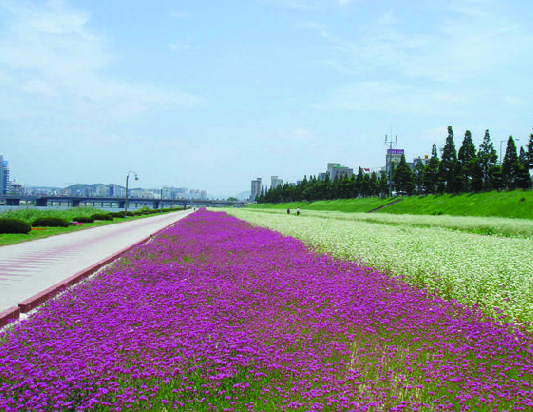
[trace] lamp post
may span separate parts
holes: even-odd
[[[135,171],[130,170],[127,175],[126,180],[126,184],[125,203],[125,218],[127,218],[128,202],[128,187],[130,174],[133,174],[136,181],[139,180],[138,176]]]

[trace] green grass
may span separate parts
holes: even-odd
[[[155,215],[129,216],[129,210],[127,219],[116,218],[112,221],[96,221],[93,223],[70,226],[65,228],[61,227],[55,227],[39,228],[39,230],[33,230],[28,234],[0,234],[0,246],[25,242],[39,239],[47,237],[105,225],[140,219]],[[9,211],[0,215],[1,218],[10,218],[22,220],[31,224],[36,219],[42,217],[59,217],[71,222],[74,217],[88,217],[96,213],[108,213],[100,209],[85,207],[80,208],[58,209],[57,210],[51,209],[42,210],[31,208],[22,208]]]
[[[501,217],[527,219],[533,219],[533,191],[514,190],[510,191],[455,195],[435,195],[380,199],[376,198],[349,199],[309,202],[297,202],[277,204],[258,204],[249,206],[249,208],[274,209],[291,209],[301,208],[303,213],[306,210],[329,211],[337,211],[349,213],[360,212],[367,212],[380,206],[390,204],[396,200],[403,199],[397,203],[380,209],[375,213],[425,215],[477,216],[482,217]]]
[[[38,218],[51,217],[56,217],[61,218],[69,222],[73,220],[76,217],[89,217],[93,214],[98,213],[108,213],[100,209],[89,207],[85,207],[62,209],[44,209],[42,210],[34,208],[27,208],[21,207],[18,209],[13,209],[0,215],[0,218],[6,218],[22,220],[30,224]]]
[[[452,195],[433,195],[417,197],[406,197],[400,202],[389,207],[380,209],[377,213],[402,214],[442,214],[456,216],[503,217],[527,219],[533,219],[533,191],[514,190],[516,191],[493,192],[472,194]]]
[[[271,209],[285,209],[290,208],[293,213],[298,206],[303,210],[332,211],[338,211],[351,213],[356,212],[366,212],[380,206],[388,204],[398,199],[394,198],[380,199],[375,197],[373,198],[349,199],[330,200],[326,201],[302,202],[296,202],[276,204],[256,204],[248,206],[248,208]]]

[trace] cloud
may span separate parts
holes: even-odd
[[[505,96],[504,99],[505,102],[514,105],[524,105],[525,103],[524,99],[520,98],[522,97],[512,96]]]
[[[317,109],[332,110],[343,110],[363,112],[384,112],[390,114],[409,114],[424,115],[436,113],[448,113],[465,104],[469,100],[468,93],[464,94],[434,90],[427,90],[410,85],[385,81],[365,81],[350,84],[333,90],[323,102],[315,105]]]
[[[126,118],[154,109],[163,107],[177,109],[202,104],[202,99],[179,90],[164,89],[154,86],[117,79],[105,72],[113,66],[114,54],[107,46],[107,37],[90,27],[91,14],[73,8],[63,1],[51,1],[47,3],[9,0],[1,3],[0,7],[4,28],[0,38],[0,75],[0,84],[12,95],[22,92],[56,98],[56,103],[70,110],[86,116],[96,115],[101,118],[115,116]],[[15,105],[7,110],[19,115],[26,109],[22,101],[19,106]],[[50,102],[46,100],[41,107],[42,112],[48,110]],[[37,112],[26,112],[30,117]],[[7,83],[4,79],[11,79]]]
[[[377,73],[388,76],[400,76],[406,78],[418,78],[438,82],[456,82],[492,74],[502,67],[507,67],[512,60],[515,64],[526,55],[531,58],[533,47],[533,34],[527,23],[502,9],[495,2],[487,1],[464,0],[460,2],[442,3],[433,7],[419,10],[423,22],[418,17],[414,18],[412,9],[400,6],[383,10],[370,16],[368,23],[357,26],[352,37],[341,36],[335,33],[335,28],[328,28],[324,25],[307,25],[318,31],[321,37],[330,42],[332,55],[325,63],[341,72],[374,77]]]
[[[192,46],[190,44],[189,40],[184,40],[180,39],[173,42],[169,44],[169,48],[173,51],[177,51],[188,50],[192,49]]]
[[[336,8],[345,6],[353,2],[353,0],[258,0],[262,2],[289,9],[302,10],[318,10]]]

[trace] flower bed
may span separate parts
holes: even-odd
[[[478,312],[455,303],[446,302],[373,269],[308,251],[302,242],[267,229],[255,227],[221,213],[199,211],[180,222],[149,243],[134,249],[117,265],[62,295],[28,319],[0,335],[0,409],[9,411],[104,410],[271,411],[441,411],[528,410],[532,405],[532,336],[512,326],[491,321]]]
[[[447,224],[441,228],[441,216],[404,216],[385,216],[384,224],[367,222],[373,217],[365,217],[365,221],[358,220],[360,215],[304,211],[302,216],[289,218],[281,212],[276,213],[242,209],[229,209],[228,213],[256,225],[265,226],[289,236],[293,236],[323,251],[344,259],[363,262],[400,278],[419,288],[427,288],[447,300],[453,299],[467,305],[479,305],[487,313],[497,318],[505,314],[507,321],[529,323],[533,327],[533,239],[519,237],[513,238],[466,233],[450,229],[461,225],[462,218],[446,217]],[[477,225],[497,226],[493,223],[502,219],[478,218]],[[418,227],[423,222],[431,227]]]

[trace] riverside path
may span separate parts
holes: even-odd
[[[59,235],[28,242],[0,247],[0,313],[20,304],[47,289],[52,287],[131,246],[142,241],[154,233],[170,225],[187,216],[192,210],[188,210],[159,215],[117,224],[107,225]]]

